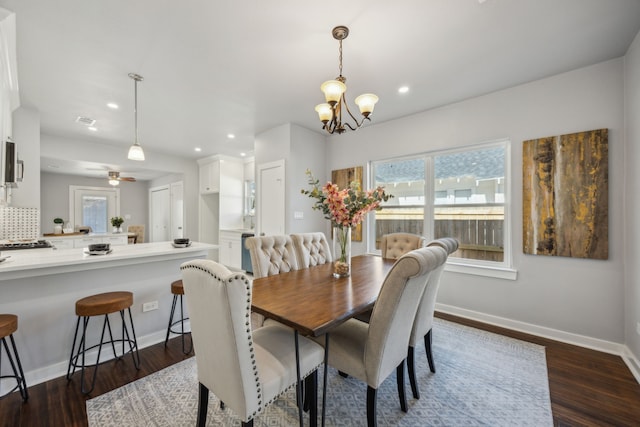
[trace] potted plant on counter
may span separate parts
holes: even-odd
[[[125,220],[121,217],[117,216],[116,217],[112,217],[110,220],[111,224],[113,227],[113,233],[118,233],[122,232],[122,228],[121,227],[124,221]]]
[[[62,218],[56,217],[58,218],[54,218],[53,223],[54,221],[54,234],[62,234],[63,232],[63,227],[64,221]]]

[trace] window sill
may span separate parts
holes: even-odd
[[[447,271],[464,274],[468,274],[487,277],[490,277],[508,280],[517,280],[517,270],[507,268],[464,264],[448,261],[445,267],[445,271]]]

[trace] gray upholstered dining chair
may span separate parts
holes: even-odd
[[[332,262],[332,256],[330,246],[324,233],[320,232],[291,234],[291,236],[296,253],[299,268],[306,268]]]
[[[404,366],[410,334],[419,303],[432,271],[444,263],[447,257],[446,251],[440,247],[429,247],[415,250],[400,257],[393,266],[386,276],[374,306],[369,324],[352,318],[329,331],[328,363],[342,373],[353,376],[367,384],[367,420],[369,426],[376,426],[376,399],[377,389],[395,368],[397,375],[397,385],[402,411],[408,411],[404,391]],[[320,344],[325,345],[325,336],[315,338]]]
[[[241,419],[243,426],[252,426],[255,417],[281,394],[297,383],[296,350],[293,331],[277,326],[266,326],[254,331],[250,328],[251,299],[252,285],[244,274],[232,272],[222,265],[210,260],[192,260],[181,265],[182,279],[189,310],[199,385],[198,426],[206,425],[209,390],[213,393]],[[298,343],[301,378],[305,378],[306,399],[310,406],[310,417],[317,418],[317,367],[323,363],[324,351],[321,346],[304,337],[298,337]]]
[[[258,236],[246,238],[245,247],[249,250],[254,278],[259,278],[299,269],[295,250],[291,236],[287,235],[272,235],[268,236]],[[252,317],[251,322],[254,327],[260,327],[264,325],[265,319],[261,314],[256,313],[252,313]]]
[[[383,259],[384,258],[390,258],[395,259],[412,250],[426,246],[426,238],[420,235],[408,233],[399,232],[382,235],[381,242],[380,246]]]
[[[407,358],[408,374],[412,391],[413,397],[419,399],[419,391],[416,378],[414,356],[416,346],[420,340],[424,339],[425,350],[431,373],[436,373],[432,350],[432,330],[436,298],[439,287],[440,278],[445,265],[444,263],[432,272],[429,282],[420,302],[414,321],[410,337]],[[458,247],[458,242],[455,238],[446,237],[428,242],[427,247],[431,247],[436,246],[444,248],[447,252],[447,256],[456,251]]]

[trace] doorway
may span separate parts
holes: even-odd
[[[258,221],[257,228],[260,235],[276,235],[285,233],[285,159],[277,161],[258,165],[258,195],[257,204],[258,212],[257,217]]]

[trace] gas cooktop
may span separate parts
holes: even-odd
[[[31,241],[3,241],[0,245],[0,251],[27,249],[50,248],[53,246],[48,241],[44,240],[33,240]]]

